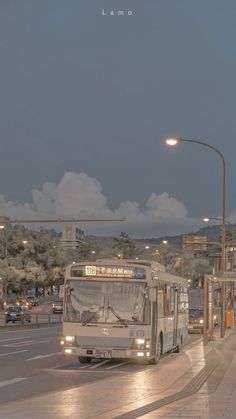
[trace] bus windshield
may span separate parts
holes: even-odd
[[[146,283],[141,283],[97,281],[91,280],[87,281],[81,280],[69,280],[66,282],[65,297],[65,321],[75,321],[83,323],[83,325],[90,323],[113,323],[125,325],[130,324],[149,324],[149,305],[146,290]]]

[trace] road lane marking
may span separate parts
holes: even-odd
[[[32,341],[31,345],[36,345],[42,343],[47,343],[52,339],[45,339],[47,340],[36,341]]]
[[[88,368],[90,369],[94,369],[99,367],[105,364],[106,363],[110,362],[109,358],[108,360],[105,360],[91,367]]]
[[[1,338],[0,343],[3,342],[11,341],[18,340],[26,339],[30,339],[33,337],[29,336],[25,336],[24,338],[20,337],[13,338],[7,339],[2,339]]]
[[[18,347],[30,345],[34,343],[35,341],[33,340],[29,340],[31,341],[24,341],[12,343],[7,343],[9,344],[0,345],[3,347]]]
[[[10,342],[6,344],[0,344],[0,347],[18,347],[30,345],[30,346],[39,344],[43,343],[47,343],[51,341],[51,339],[45,339],[43,340],[38,341],[33,340],[29,341],[15,342]]]
[[[28,350],[22,350],[20,351],[10,352],[2,354],[0,354],[0,357],[2,357],[15,354],[26,352],[28,352]]]
[[[32,333],[36,332],[37,333],[42,331],[43,330],[47,330],[58,329],[62,330],[62,326],[60,325],[59,327],[58,325],[54,326],[50,325],[50,326],[41,327],[41,326],[37,329],[34,328],[30,329],[31,334]],[[4,330],[4,332],[1,332],[1,327],[0,329],[0,333],[3,334],[12,334],[13,332],[16,333],[27,333],[29,332],[28,328],[31,326],[29,324],[27,327],[27,330],[25,330],[21,328],[18,330]],[[46,323],[40,323],[41,325]]]
[[[116,368],[120,366],[126,365],[127,364],[131,362],[129,361],[125,362],[124,362],[110,366],[111,367],[107,367],[104,369],[108,370]]]
[[[30,358],[26,359],[26,361],[29,361],[41,359],[49,357],[58,355],[62,355],[64,353],[60,352],[55,352],[57,353],[53,353],[44,355],[40,355]]]
[[[17,378],[9,380],[8,380],[1,382],[0,383],[0,387],[2,387],[17,383],[17,382],[21,382],[22,381],[27,380],[27,378]]]

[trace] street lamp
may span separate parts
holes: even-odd
[[[202,220],[205,222],[209,222],[210,220],[214,220],[221,221],[221,218],[219,217],[204,217]],[[225,218],[225,224],[231,225],[231,223],[227,220]]]
[[[170,138],[166,139],[166,144],[170,146],[175,146],[182,140],[180,140],[176,138]]]
[[[210,144],[197,140],[190,139],[176,138],[169,138],[165,141],[168,146],[175,146],[182,142],[187,142],[201,145],[210,149],[216,153],[220,157],[221,161],[222,168],[221,185],[221,228],[222,232],[221,243],[221,272],[224,276],[225,268],[225,160],[223,154],[216,148]],[[221,337],[224,337],[225,331],[225,293],[226,287],[225,289],[225,284],[222,280],[221,293]]]

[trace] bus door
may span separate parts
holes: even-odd
[[[174,286],[173,287],[173,297],[174,301],[173,310],[174,319],[173,330],[173,346],[177,346],[178,344],[178,286],[176,285]]]

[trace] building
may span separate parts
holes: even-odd
[[[75,249],[79,247],[84,241],[84,231],[78,228],[75,223],[68,223],[70,224],[65,224],[63,227],[61,243],[64,248],[70,248]]]

